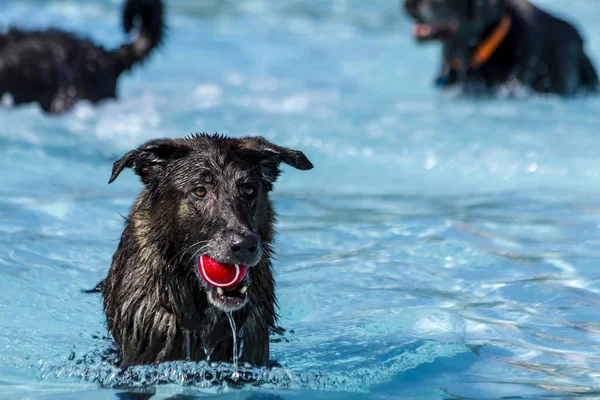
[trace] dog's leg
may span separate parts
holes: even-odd
[[[434,83],[436,87],[443,88],[449,87],[455,85],[458,80],[458,72],[456,68],[454,68],[452,64],[446,60],[443,60],[441,71],[438,77],[436,78]]]
[[[269,328],[262,323],[262,321],[258,320],[259,316],[251,314],[246,322],[244,326],[244,350],[240,358],[240,363],[248,363],[254,365],[264,366],[268,364],[269,360],[269,351],[270,347]]]
[[[452,65],[455,63],[455,55],[453,47],[450,43],[444,43],[442,50],[442,63],[441,70],[439,76],[435,80],[435,86],[442,88],[451,86],[456,84],[458,80],[458,69],[456,65]]]
[[[45,112],[59,114],[64,112],[71,108],[76,101],[77,92],[74,84],[73,83],[73,73],[71,69],[68,65],[60,65],[55,71],[54,79],[56,82],[57,88],[51,87],[47,89],[48,93],[45,94],[38,99],[38,103]]]
[[[462,89],[463,93],[467,95],[476,97],[485,96],[490,94],[492,88],[488,86],[487,82],[485,80],[479,72],[479,71],[470,70],[466,73]]]

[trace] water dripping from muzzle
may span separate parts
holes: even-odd
[[[206,347],[204,348],[205,358],[205,359],[207,363],[210,363],[210,358],[214,349],[214,347],[210,348]]]
[[[240,359],[242,357],[244,345],[244,341],[243,337],[244,327],[242,327],[239,332],[239,334],[238,336],[240,340],[238,355],[238,359]]]
[[[236,381],[240,378],[238,367],[238,362],[239,358],[237,342],[237,331],[234,319],[233,318],[231,312],[227,312],[226,314],[228,318],[232,330],[233,344],[233,372],[231,378]]]

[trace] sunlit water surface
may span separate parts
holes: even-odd
[[[376,398],[387,399],[497,398],[507,396],[566,398],[600,396],[600,290],[598,266],[600,259],[600,148],[599,131],[600,99],[523,98],[478,102],[436,92],[431,83],[438,66],[437,46],[418,47],[410,36],[410,23],[400,14],[396,1],[215,1],[169,0],[170,31],[164,47],[148,63],[120,80],[120,100],[95,107],[82,103],[64,117],[46,117],[34,105],[0,111],[0,398],[110,399],[131,389],[156,385],[157,399],[173,396],[221,396],[232,399]],[[284,145],[302,149],[316,165],[309,173],[286,168],[273,196],[279,213],[276,271],[281,326],[289,331],[282,337],[273,336],[272,355],[282,368],[244,371],[256,384],[234,387],[223,378],[232,366],[182,363],[136,368],[122,373],[101,359],[109,345],[99,296],[79,293],[105,276],[129,207],[141,186],[130,171],[107,187],[112,161],[149,138],[184,135],[203,131],[239,136],[259,134]],[[82,1],[3,0],[0,5],[0,28],[13,24],[30,28],[57,26],[89,36],[111,48],[126,39],[118,25],[121,1]],[[549,0],[538,2],[585,27],[588,53],[600,65],[600,8],[595,0]]]

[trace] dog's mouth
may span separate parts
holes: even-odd
[[[198,257],[198,268],[200,276],[205,283],[208,299],[212,305],[226,312],[231,312],[239,309],[245,306],[248,300],[248,291],[250,284],[250,280],[248,274],[249,267],[245,265],[221,263],[205,255]]]
[[[457,32],[460,23],[454,19],[449,20],[449,21],[441,23],[419,23],[414,26],[413,31],[413,35],[418,41],[422,42],[434,40],[442,40],[450,37]]]
[[[232,312],[241,309],[247,304],[248,300],[247,289],[248,291],[249,286],[247,282],[241,282],[239,285],[232,289],[215,288],[210,286],[207,289],[207,295],[210,303],[215,307],[225,312]]]

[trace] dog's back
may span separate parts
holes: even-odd
[[[530,35],[531,40],[539,46],[539,55],[540,63],[537,76],[533,83],[535,90],[542,92],[556,92],[569,95],[581,90],[588,91],[596,91],[598,84],[598,77],[595,68],[586,54],[584,47],[584,41],[578,29],[571,23],[547,12],[542,9],[531,4],[527,8],[513,1],[508,3],[513,12],[535,31],[536,35]]]

